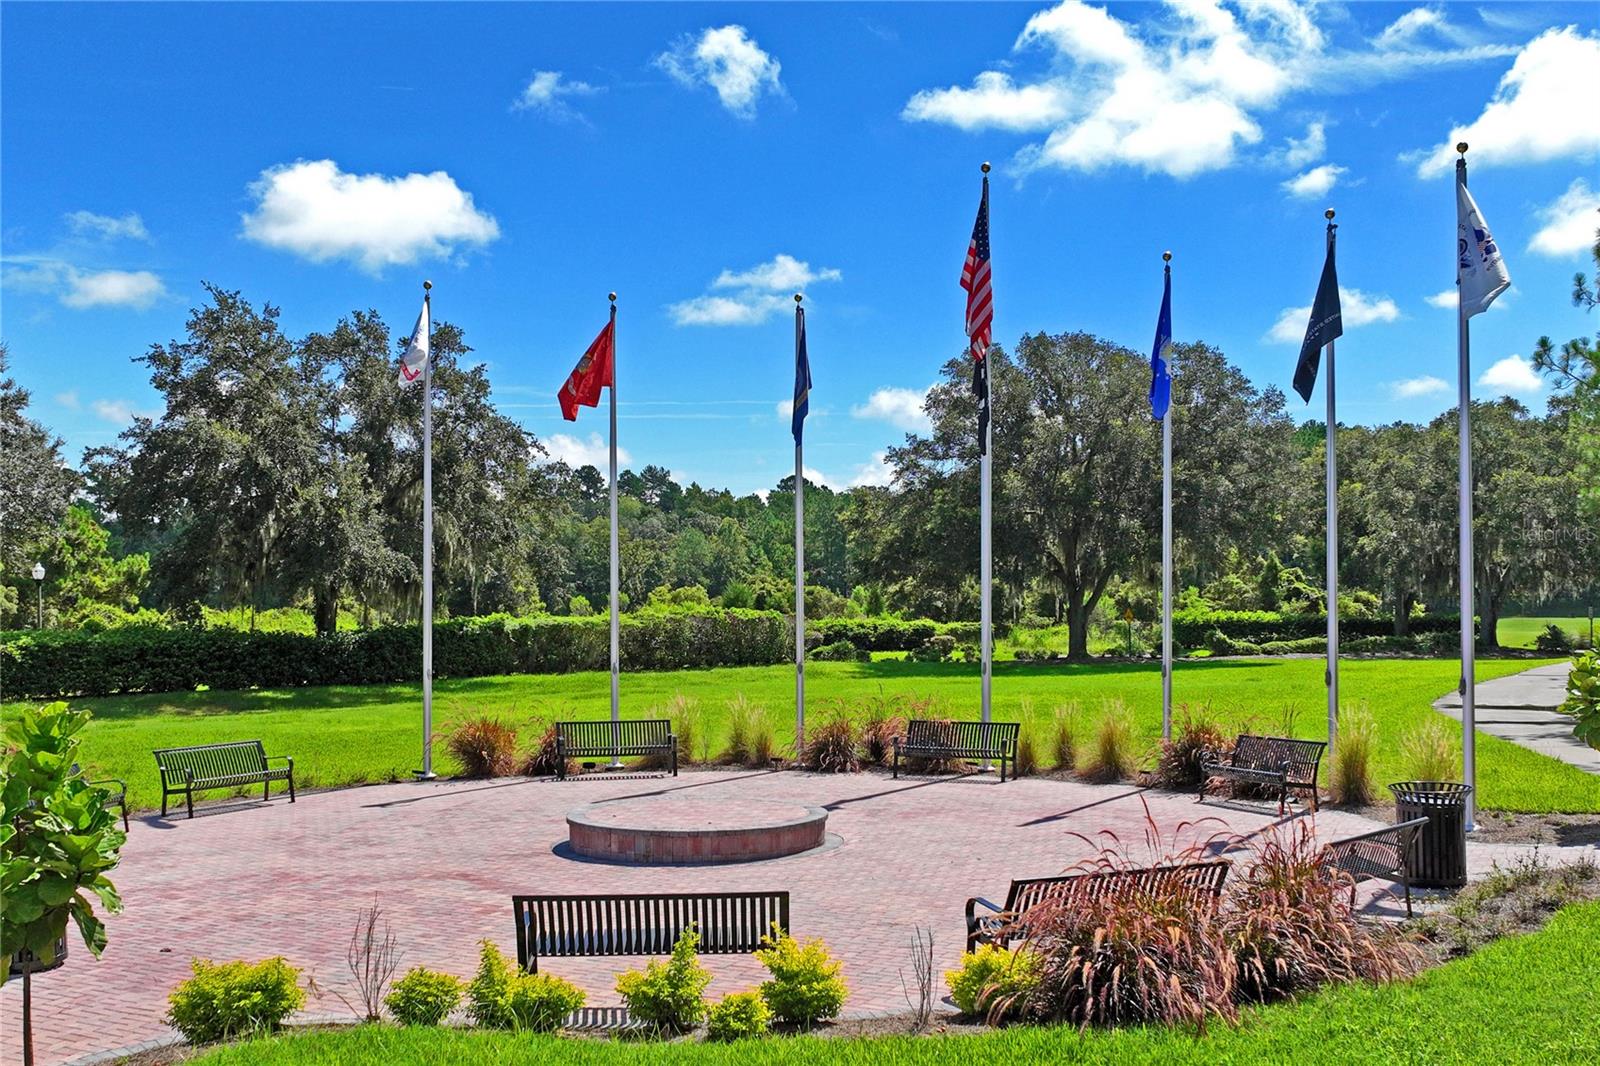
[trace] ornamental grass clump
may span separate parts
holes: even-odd
[[[854,773],[861,769],[859,729],[844,707],[836,705],[826,712],[821,721],[810,729],[806,737],[801,759],[803,766],[809,770],[827,773]]]
[[[1025,722],[1019,731],[1012,774],[1016,777],[1034,776],[1041,770],[1041,763],[1038,743],[1033,729]]]
[[[760,994],[778,1019],[788,1024],[809,1028],[817,1022],[833,1018],[839,1013],[847,995],[847,987],[842,974],[842,963],[833,957],[821,939],[811,939],[801,944],[774,924],[772,933],[762,940],[763,947],[755,952],[755,956],[770,972],[771,978],[760,985]]]
[[[438,1026],[459,1004],[462,994],[463,983],[455,975],[414,967],[394,983],[383,1002],[399,1024],[410,1026]]]
[[[1173,738],[1162,742],[1154,775],[1158,787],[1174,790],[1194,789],[1200,782],[1202,760],[1226,751],[1230,744],[1220,725],[1210,714],[1206,707],[1194,712],[1185,704],[1176,722]]]
[[[168,1021],[193,1045],[273,1031],[305,1003],[305,992],[300,986],[300,971],[281,957],[272,957],[253,964],[239,960],[218,964],[200,958],[190,961],[193,975],[170,993]]]
[[[1253,843],[1251,860],[1232,882],[1221,924],[1227,951],[1234,961],[1236,997],[1245,1002],[1267,1002],[1326,985],[1360,980],[1385,982],[1409,975],[1416,967],[1416,954],[1393,928],[1360,920],[1351,908],[1349,876],[1328,867],[1310,826],[1302,822],[1292,829],[1273,827]]]
[[[741,693],[728,701],[727,740],[721,761],[736,765],[747,765],[752,758],[752,736],[758,731],[760,721],[765,717],[762,709]]]
[[[450,734],[447,743],[448,749],[461,768],[462,777],[489,778],[510,775],[516,767],[516,730],[494,718],[480,717],[461,721]]]
[[[1407,778],[1414,781],[1459,781],[1459,759],[1457,742],[1441,716],[1430,716],[1402,736],[1399,744],[1402,763]]]
[[[894,739],[905,732],[905,717],[899,712],[903,702],[901,696],[886,697],[881,694],[868,699],[865,712],[861,717],[860,738],[863,761],[868,765],[885,766],[892,755]]]
[[[553,723],[535,724],[540,739],[525,754],[518,772],[525,776],[535,777],[557,775],[562,766],[557,744],[558,730]],[[565,770],[570,774],[578,769],[575,760],[567,759]]]
[[[1365,705],[1345,711],[1340,720],[1329,773],[1329,785],[1335,803],[1355,807],[1365,806],[1373,802],[1375,793],[1370,767],[1376,736],[1375,724]]]
[[[713,976],[698,960],[697,949],[701,937],[692,925],[683,931],[675,944],[669,962],[651,959],[643,970],[628,971],[618,976],[615,986],[631,1015],[663,1032],[676,1033],[693,1029],[706,1014],[704,991]]]
[[[1124,704],[1117,700],[1109,704],[1097,727],[1086,763],[1082,766],[1082,776],[1095,783],[1109,783],[1132,778],[1138,771],[1135,734],[1131,716]]]
[[[727,995],[718,1003],[710,1007],[707,1013],[707,1039],[714,1041],[729,1041],[763,1036],[770,1032],[772,1012],[759,992],[747,991]]]
[[[1054,710],[1054,728],[1052,742],[1054,766],[1058,770],[1072,770],[1076,764],[1079,745],[1079,705],[1075,703],[1057,706]]]

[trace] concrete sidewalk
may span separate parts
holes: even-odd
[[[1517,674],[1477,683],[1475,690],[1475,722],[1477,730],[1506,740],[1591,773],[1600,774],[1600,750],[1593,749],[1572,735],[1573,719],[1555,709],[1564,701],[1569,664],[1559,663],[1534,668]],[[1432,704],[1435,708],[1458,722],[1462,719],[1460,694],[1451,693]]]

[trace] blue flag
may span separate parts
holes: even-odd
[[[1309,404],[1320,366],[1320,356],[1324,347],[1342,335],[1342,316],[1335,262],[1335,224],[1329,223],[1327,230],[1327,249],[1325,262],[1293,379],[1293,388]]]
[[[804,312],[798,305],[796,309],[795,358],[795,379],[792,412],[792,432],[797,448],[802,444],[803,426],[808,411],[811,380],[807,348]]]
[[[1152,376],[1149,395],[1153,416],[1157,421],[1164,419],[1169,409],[1171,397],[1170,354],[1172,340],[1170,298],[1171,294],[1170,266],[1165,269],[1164,292],[1160,310],[1151,359]]]

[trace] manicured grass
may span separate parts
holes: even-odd
[[[1585,616],[1568,616],[1564,617],[1513,617],[1500,619],[1497,625],[1497,636],[1502,646],[1510,648],[1533,648],[1537,637],[1550,625],[1557,625],[1565,631],[1570,639],[1574,640],[1589,633],[1589,619]],[[1600,622],[1597,622],[1596,633],[1600,636]]]
[[[199,692],[80,700],[95,716],[86,735],[85,761],[92,774],[126,778],[132,803],[149,808],[160,801],[152,748],[260,737],[270,753],[295,756],[297,782],[311,788],[407,778],[420,760],[420,694],[415,684],[231,692]],[[1280,731],[1291,714],[1293,732],[1312,738],[1326,735],[1322,660],[1264,658],[1183,663],[1174,671],[1177,701],[1207,707],[1232,726]],[[1112,700],[1131,707],[1142,742],[1155,745],[1160,725],[1159,671],[1143,664],[1031,665],[1008,663],[997,666],[994,688],[997,719],[1027,721],[1047,740],[1055,707],[1075,705],[1085,735]],[[720,752],[729,699],[742,694],[766,708],[781,743],[793,742],[793,669],[783,666],[627,674],[621,679],[623,716],[676,715],[668,705],[677,694],[687,698]],[[600,718],[609,712],[609,674],[585,673],[443,680],[436,683],[435,730],[442,734],[463,717],[489,714],[523,727],[525,744],[532,741],[530,721],[557,717]],[[1346,705],[1367,704],[1378,729],[1374,775],[1379,785],[1409,776],[1398,754],[1400,738],[1419,723],[1437,719],[1430,702],[1455,687],[1459,663],[1442,660],[1355,660],[1342,665],[1341,686]],[[808,664],[808,708],[814,721],[838,701],[851,705],[896,694],[933,701],[929,711],[951,717],[977,717],[977,668],[971,664],[859,663]],[[1481,733],[1478,740],[1480,790],[1485,807],[1523,811],[1600,812],[1600,779]],[[1480,681],[1534,666],[1530,661],[1479,660]],[[443,773],[456,769],[441,744],[436,744],[436,767]]]
[[[552,1062],[606,1066],[631,1063],[700,1066],[731,1064],[818,1064],[822,1066],[966,1066],[971,1063],[1334,1063],[1545,1064],[1595,1062],[1600,1055],[1600,977],[1594,969],[1595,944],[1600,942],[1600,903],[1567,907],[1539,933],[1498,942],[1467,958],[1432,970],[1415,981],[1384,986],[1350,985],[1292,1003],[1252,1012],[1239,1028],[1214,1027],[1206,1034],[1154,1028],[1080,1034],[1076,1029],[1021,1027],[973,1036],[863,1039],[777,1038],[733,1044],[632,1044],[446,1029],[404,1029],[373,1026],[264,1039],[217,1050],[189,1061],[198,1066],[351,1066],[449,1063],[467,1066]]]

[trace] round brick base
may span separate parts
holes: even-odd
[[[575,853],[589,858],[645,864],[684,864],[744,862],[793,855],[825,844],[827,812],[823,808],[793,803],[748,801],[731,803],[689,799],[655,797],[596,803],[572,810],[567,816],[570,846]]]

